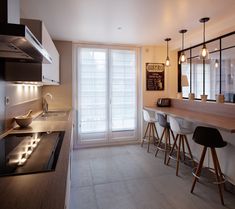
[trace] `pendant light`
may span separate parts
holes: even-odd
[[[209,59],[209,52],[207,48],[206,49],[205,38],[205,23],[209,21],[210,19],[209,17],[206,17],[202,18],[198,21],[201,23],[203,23],[203,46],[201,50],[200,49],[200,53],[199,55],[200,59],[205,59],[203,60]]]
[[[217,58],[215,61],[215,68],[218,68],[219,66],[219,62]]]
[[[169,51],[168,50],[168,42],[171,41],[171,38],[166,38],[165,40],[167,43],[167,58],[166,56],[165,66],[168,67],[170,66]]]
[[[183,50],[184,50],[184,34],[188,31],[185,29],[183,29],[178,32],[182,34],[182,49],[180,50],[182,50],[181,54],[179,58],[179,64],[186,63],[187,62],[187,58]]]

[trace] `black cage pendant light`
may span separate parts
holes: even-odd
[[[184,51],[183,52],[184,48],[184,34],[188,31],[185,29],[183,29],[178,32],[182,34],[182,51],[179,58],[179,64],[186,63],[187,62],[187,58]]]
[[[201,50],[200,49],[200,53],[199,55],[200,59],[205,59],[203,60],[209,59],[209,52],[207,48],[206,49],[205,38],[205,23],[209,21],[210,19],[209,17],[206,17],[202,18],[198,21],[201,23],[203,23],[203,46]]]
[[[167,43],[167,58],[166,56],[165,66],[168,67],[170,66],[169,51],[168,42],[171,41],[171,38],[166,38],[165,40]]]

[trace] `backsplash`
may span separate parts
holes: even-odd
[[[4,68],[4,64],[0,62],[0,73],[1,71],[0,78],[0,134],[9,129],[14,125],[14,121],[13,118],[18,115],[26,114],[29,109],[32,109],[33,111],[37,111],[41,110],[42,104],[42,100],[41,96],[42,88],[41,86],[31,85],[20,84],[16,84],[9,82],[5,82],[3,79],[3,75],[2,73]],[[8,101],[6,105],[6,97]]]
[[[42,104],[41,91],[42,93],[42,87],[37,86],[35,85],[31,85],[7,83],[6,86],[6,97],[8,98],[9,102],[5,107],[5,128],[7,129],[11,128],[14,124],[14,122],[13,118],[16,116],[26,114],[32,108],[33,112],[41,110]]]

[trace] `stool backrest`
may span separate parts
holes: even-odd
[[[165,127],[167,127],[167,119],[165,115],[158,113],[157,112],[158,121],[160,126]]]
[[[179,122],[174,118],[175,117],[169,116],[168,115],[169,119],[171,130],[177,133],[179,133],[181,130],[179,124]]]
[[[149,122],[150,121],[150,117],[149,112],[143,109],[143,117],[146,122]]]
[[[224,141],[220,133],[217,129],[209,127],[198,126],[195,130],[193,136],[193,140],[197,143],[207,147],[223,147],[227,145],[227,142]]]

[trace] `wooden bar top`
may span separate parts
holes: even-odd
[[[209,113],[194,111],[180,108],[176,107],[153,107],[147,106],[143,108],[150,111],[165,113],[165,114],[186,119],[186,120],[210,126],[224,130],[233,133],[235,133],[235,118],[219,115]]]

